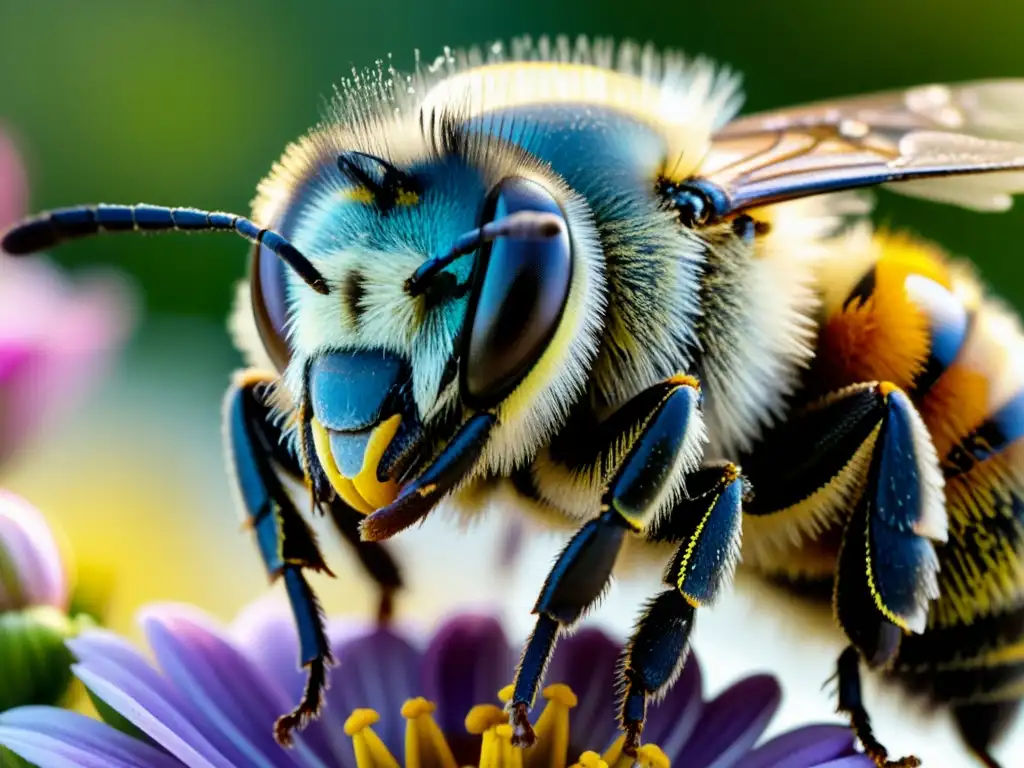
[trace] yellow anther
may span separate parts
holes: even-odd
[[[357,709],[353,711],[344,724],[344,731],[347,736],[352,737],[380,720],[380,714],[374,710],[366,708],[367,709]]]
[[[553,684],[543,689],[542,694],[548,702],[536,723],[535,732],[537,739],[536,745],[530,750],[526,757],[526,764],[531,768],[566,768],[569,745],[569,710],[577,705],[577,697],[566,684]]]
[[[514,684],[510,684],[502,688],[498,693],[498,698],[504,705],[511,701],[514,693]]]
[[[407,700],[403,705],[401,711],[402,717],[406,719],[414,719],[426,715],[432,714],[436,709],[436,704],[422,697]]]
[[[625,734],[621,734],[602,756],[602,760],[611,768],[631,768],[634,764],[633,759],[623,753],[623,748],[625,741]]]
[[[572,768],[608,768],[607,764],[596,752],[590,751],[586,751],[580,755],[579,760]]]
[[[567,708],[575,708],[578,703],[578,698],[569,686],[564,684],[552,684],[543,689],[542,694],[544,698],[550,701],[555,702]]]
[[[405,742],[405,768],[457,768],[457,763],[443,733],[432,717],[432,713],[436,710],[436,704],[421,697],[405,701],[400,714],[407,719]]]
[[[370,726],[379,721],[380,715],[373,709],[355,709],[344,724],[345,734],[352,738],[357,768],[400,768],[399,764]]]
[[[655,744],[644,744],[637,749],[636,764],[644,768],[670,768],[671,762],[665,753]]]
[[[489,729],[508,722],[508,716],[500,707],[490,704],[481,704],[473,707],[465,718],[465,727],[470,734],[477,735],[483,734]]]

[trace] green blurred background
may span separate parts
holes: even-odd
[[[823,98],[938,81],[1024,75],[1024,3],[1001,0],[909,0],[712,2],[685,0],[507,0],[500,2],[401,0],[353,3],[342,0],[172,0],[0,0],[0,122],[18,141],[28,167],[34,210],[85,202],[146,202],[246,212],[256,185],[289,142],[315,123],[336,79],[392,53],[399,69],[411,64],[416,47],[431,59],[446,45],[460,47],[523,34],[613,35],[704,54],[742,71],[752,111]],[[136,280],[144,312],[127,354],[104,386],[73,421],[49,434],[0,481],[27,496],[67,530],[85,570],[110,574],[113,624],[125,630],[137,605],[155,599],[195,600],[223,618],[265,591],[266,580],[249,536],[240,533],[220,450],[220,397],[239,361],[223,329],[236,281],[243,276],[247,246],[231,236],[96,239],[63,249],[54,257],[75,270],[97,264],[121,268]],[[916,231],[977,262],[984,278],[1019,307],[1024,305],[1024,270],[1020,258],[1024,205],[1006,215],[977,214],[882,193],[878,220]],[[411,561],[413,596],[403,601],[406,614],[428,615],[453,599],[447,590],[456,583],[462,601],[491,601],[502,578],[467,578],[467,570],[483,568],[496,550],[466,545],[441,563],[431,554],[450,531],[431,526],[407,533],[398,545]],[[786,680],[813,712],[828,712],[831,704],[820,688],[834,651],[824,645],[812,670],[784,613],[769,631],[790,638],[797,657]],[[335,543],[328,554],[341,585],[318,582],[329,610],[368,610],[372,599]],[[550,552],[501,596],[523,631]],[[642,593],[619,591],[610,600],[614,623],[623,632]],[[732,632],[728,608],[704,626],[721,626],[724,647],[747,636]],[[732,661],[711,669],[712,681],[725,680],[739,669]],[[950,742],[939,736],[933,747],[945,750]]]
[[[721,3],[686,0],[508,0],[501,2],[390,0],[383,2],[232,0],[145,0],[1,0],[0,5],[0,116],[21,136],[34,185],[35,208],[92,201],[180,204],[245,212],[255,186],[285,146],[318,119],[322,99],[341,75],[393,53],[398,67],[411,63],[415,47],[431,58],[445,45],[456,47],[521,34],[582,33],[632,38],[710,55],[743,71],[752,110],[813,99],[933,81],[1024,75],[1024,4],[1000,0],[862,0],[848,3],[796,0]],[[94,241],[60,253],[66,264],[112,262],[139,277],[150,310],[217,320],[227,311],[230,283],[243,271],[245,246],[228,237],[136,241],[132,239]],[[879,215],[917,230],[978,261],[987,277],[1017,303],[1024,301],[1024,283],[1017,268],[1016,240],[1024,222],[1024,211],[1005,216],[986,216],[884,196]]]

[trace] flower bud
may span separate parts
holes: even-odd
[[[40,513],[23,499],[7,491],[0,491],[0,681],[0,711],[21,705],[61,703],[72,681],[71,666],[73,658],[64,643],[92,620],[67,616],[69,594],[67,572],[54,534]]]

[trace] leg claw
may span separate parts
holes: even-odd
[[[536,737],[533,728],[529,721],[528,708],[525,703],[517,703],[513,705],[510,716],[510,724],[513,730],[512,737],[512,742],[513,746],[524,748],[532,747],[536,741]]]
[[[640,739],[642,728],[642,723],[636,722],[629,722],[625,728],[625,737],[622,750],[624,754],[630,757],[636,757],[640,744]]]

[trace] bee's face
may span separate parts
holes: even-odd
[[[471,413],[494,412],[500,425],[489,446],[491,464],[498,468],[523,459],[554,426],[581,387],[594,345],[583,303],[597,308],[598,275],[588,254],[590,222],[571,193],[557,179],[507,148],[472,151],[393,153],[386,159],[368,152],[323,147],[324,158],[295,190],[287,206],[277,213],[278,226],[326,277],[331,293],[319,296],[280,267],[280,260],[264,249],[254,270],[253,303],[265,346],[282,368],[293,400],[306,408],[317,458],[334,487],[351,505],[365,512],[387,505],[441,443],[446,442]]]

